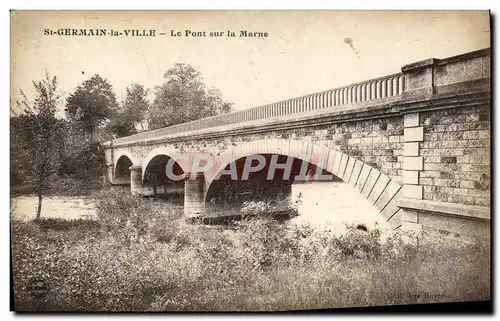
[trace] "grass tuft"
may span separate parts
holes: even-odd
[[[460,241],[461,238],[448,238],[396,232],[386,239],[376,230],[363,228],[358,225],[347,226],[345,233],[338,234],[327,229],[315,229],[307,225],[294,225],[287,221],[275,219],[272,215],[251,217],[228,225],[188,225],[182,217],[182,211],[154,200],[132,197],[123,191],[102,191],[97,200],[98,221],[63,221],[50,219],[28,222],[13,221],[11,225],[15,308],[19,311],[274,311],[459,301],[490,299],[490,248],[487,240],[478,239],[473,242]],[[45,298],[33,297],[26,289],[27,281],[35,277],[43,277],[51,287]]]

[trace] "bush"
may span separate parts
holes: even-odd
[[[59,168],[58,173],[60,177],[69,177],[76,181],[79,181],[85,184],[92,183],[99,180],[106,172],[106,162],[104,152],[99,143],[88,143],[80,150],[64,158]]]
[[[253,269],[266,268],[272,265],[288,265],[298,257],[299,249],[298,239],[294,233],[288,228],[286,223],[277,220],[270,216],[265,217],[252,217],[243,221],[238,223],[239,228],[244,236],[241,245],[246,252],[245,260],[247,265]]]
[[[182,214],[181,210],[175,210],[169,206],[159,201],[155,202],[151,200],[131,195],[129,191],[124,190],[120,188],[111,188],[100,192],[97,196],[97,216],[104,230],[128,244],[135,242],[142,242],[148,239],[161,242],[168,242],[173,239],[178,221]]]
[[[273,200],[259,201],[247,201],[243,202],[240,212],[241,216],[273,216],[285,214],[289,217],[294,217],[298,215],[298,206],[302,203],[301,198],[299,198],[292,202],[289,197],[277,203]],[[281,207],[286,203],[286,208]]]
[[[12,222],[12,259],[16,310],[155,311],[269,311],[300,309],[423,303],[466,300],[488,300],[490,296],[490,250],[488,241],[471,242],[398,232],[384,238],[377,229],[365,230],[351,224],[342,234],[328,228],[314,229],[307,224],[297,225],[268,216],[249,217],[230,226],[186,225],[181,211],[170,207],[159,201],[132,196],[121,188],[101,191],[97,204],[98,221],[83,221],[41,220],[37,222]],[[25,289],[27,280],[33,277],[43,277],[50,285],[50,292],[44,300],[34,299]],[[433,298],[426,297],[424,293],[433,294]]]

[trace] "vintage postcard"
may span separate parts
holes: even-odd
[[[141,311],[226,312],[303,311],[346,308],[367,309],[378,307],[425,310],[433,303],[441,303],[443,309],[458,309],[457,304],[491,312],[491,87],[490,12],[484,11],[11,11],[10,15],[11,36],[10,159],[11,291],[14,311],[70,311],[89,312]]]

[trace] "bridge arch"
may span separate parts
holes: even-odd
[[[311,164],[322,168],[343,180],[343,175],[339,175],[338,167],[340,166],[340,163],[335,163],[337,171],[334,167],[335,156],[340,161],[344,153],[325,146],[306,141],[281,139],[264,139],[262,140],[252,141],[237,145],[229,149],[218,157],[217,164],[228,164],[242,158],[252,155],[274,154],[287,156],[311,163]],[[219,171],[210,171],[205,174],[206,187],[209,187],[212,182],[217,175]]]
[[[289,156],[309,163],[316,166],[333,175],[349,185],[357,189],[377,210],[387,221],[394,220],[391,225],[397,227],[401,219],[400,210],[396,204],[401,194],[401,185],[372,166],[361,161],[335,148],[308,141],[281,139],[263,139],[255,141],[247,142],[232,147],[218,157],[217,163],[221,165],[218,170],[210,171],[205,173],[205,201],[211,186],[220,171],[225,168],[223,164],[227,165],[240,159],[253,155],[273,154]]]
[[[120,152],[115,159],[113,168],[114,170],[113,177],[114,175],[114,184],[130,184],[130,166],[138,164],[135,158],[130,152],[125,150]]]
[[[164,147],[160,147],[149,152],[142,162],[142,171],[143,195],[162,195],[167,196],[167,194],[182,194],[184,190],[184,180],[173,180],[168,177],[166,171],[167,165],[172,159],[176,160],[173,164],[173,172],[178,178],[185,174],[185,166],[182,159],[177,157],[178,156],[172,148]]]
[[[165,147],[159,147],[154,149],[147,154],[143,160],[142,165],[142,179],[144,182],[145,175],[147,171],[148,167],[155,158],[158,159],[158,157],[162,157],[163,156],[169,158],[175,158],[177,154],[175,150],[173,148]],[[186,166],[181,158],[180,160],[176,160],[176,162],[180,167],[185,174],[186,171]]]
[[[117,165],[121,158],[123,161],[123,157],[125,157],[129,159],[131,161],[132,165],[138,165],[137,159],[128,151],[126,150],[122,150],[124,151],[121,151],[117,154],[116,155],[114,162],[114,167],[116,170]]]

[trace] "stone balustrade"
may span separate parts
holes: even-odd
[[[320,109],[329,108],[372,101],[391,97],[402,96],[405,86],[404,75],[401,73],[391,75],[342,87],[274,103],[239,111],[215,116],[180,124],[121,138],[115,140],[115,143],[122,143],[131,140],[140,140],[189,131],[221,126],[252,121],[307,112]]]

